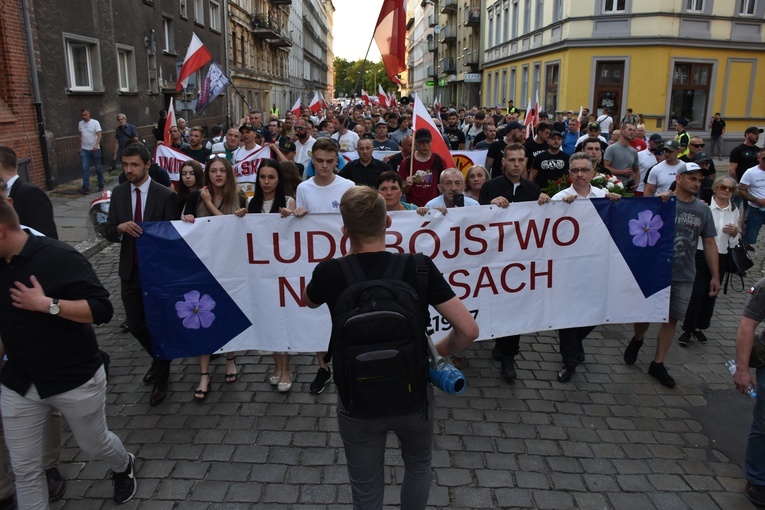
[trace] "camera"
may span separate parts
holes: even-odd
[[[427,337],[430,351],[430,359],[429,376],[431,384],[437,387],[447,394],[454,395],[461,393],[467,387],[467,381],[461,371],[450,364],[439,354],[429,334]]]

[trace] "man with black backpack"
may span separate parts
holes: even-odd
[[[464,349],[478,336],[478,325],[431,260],[421,255],[395,254],[385,251],[385,231],[392,224],[383,199],[372,187],[356,186],[345,192],[339,205],[343,221],[342,233],[350,238],[350,251],[348,256],[321,262],[314,270],[312,279],[302,294],[304,303],[313,309],[327,302],[333,324],[328,356],[333,358],[334,380],[338,390],[338,418],[339,432],[344,444],[355,509],[382,509],[384,492],[384,464],[386,439],[390,430],[399,438],[406,473],[401,488],[401,507],[407,509],[424,509],[427,504],[431,481],[431,456],[434,425],[434,395],[428,380],[428,349],[426,329],[429,322],[428,305],[432,305],[453,327],[435,347],[442,356]]]

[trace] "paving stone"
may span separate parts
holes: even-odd
[[[651,510],[656,508],[653,503],[647,495],[643,494],[615,493],[609,493],[608,498],[615,509],[624,510]]]
[[[486,488],[460,487],[456,487],[454,490],[454,496],[455,506],[459,508],[476,508],[483,509],[492,507],[493,503],[492,495],[490,490]]]
[[[515,473],[516,483],[519,488],[536,489],[547,489],[551,486],[547,476],[542,473],[535,473],[522,471]]]
[[[523,489],[499,489],[495,491],[495,495],[497,506],[501,508],[532,508],[536,505],[532,501],[530,491]]]
[[[532,496],[539,510],[545,509],[556,510],[570,508],[573,506],[573,499],[569,493],[558,491],[533,491]]]
[[[477,481],[479,487],[498,488],[510,488],[514,486],[513,476],[511,472],[503,470],[495,470],[481,469],[475,471],[476,475]]]

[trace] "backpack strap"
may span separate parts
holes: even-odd
[[[354,283],[367,279],[355,257],[341,257],[336,259],[346,281],[346,285],[349,286]]]
[[[429,268],[426,257],[421,253],[416,253],[411,255],[414,259],[416,264],[417,288],[416,288],[423,310],[423,315],[426,324],[429,322],[428,317],[428,292],[429,272]]]

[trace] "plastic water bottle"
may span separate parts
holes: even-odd
[[[731,375],[734,376],[737,368],[737,363],[733,360],[728,360],[725,365]],[[752,384],[750,384],[748,390],[747,394],[752,398],[757,398],[757,394]]]
[[[430,336],[427,336],[430,355],[430,360],[429,375],[431,383],[446,393],[452,395],[460,394],[467,387],[467,382],[461,371],[452,365],[446,362],[444,358],[440,356]]]

